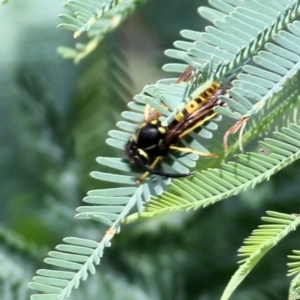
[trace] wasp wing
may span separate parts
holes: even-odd
[[[186,70],[181,74],[175,83],[176,84],[178,84],[182,82],[186,82],[190,80],[193,76],[193,75],[196,70],[194,67],[190,66],[188,66]],[[154,108],[147,107],[148,113],[145,113],[145,122],[147,123],[153,121],[151,120],[156,120],[163,114],[156,109],[152,109]],[[159,104],[161,105],[167,109],[169,108],[165,105],[166,104],[161,103]]]
[[[191,66],[188,66],[186,70],[180,75],[176,82],[176,84],[178,84],[182,82],[186,82],[193,77],[193,75],[196,70],[197,69]]]
[[[225,105],[221,100],[220,102],[219,96],[225,94],[226,90],[230,88],[233,85],[229,84],[219,90],[208,99],[208,103],[202,106],[198,106],[200,107],[192,113],[187,115],[184,119],[175,125],[171,126],[164,140],[165,144],[168,145],[172,144],[177,138],[181,138],[187,134],[194,129],[199,127],[212,118],[217,114],[212,110],[216,106]]]

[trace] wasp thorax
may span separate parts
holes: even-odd
[[[154,120],[147,123],[142,124],[136,133],[127,143],[125,147],[125,152],[130,162],[137,164],[145,168],[145,164],[151,164],[156,157],[161,156],[166,156],[168,149],[164,141],[164,139],[168,131],[167,127],[161,125],[161,121]]]
[[[146,150],[156,149],[156,152],[161,145],[167,131],[167,128],[161,125],[162,124],[158,121],[151,121],[153,122],[143,124],[136,134],[136,141],[139,148]]]

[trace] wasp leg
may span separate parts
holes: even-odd
[[[144,114],[144,120],[146,121],[148,118],[150,114],[150,110],[151,108],[149,104],[147,104],[145,105]]]
[[[162,114],[157,110],[153,108],[148,104],[145,105],[144,114],[144,121],[147,123],[152,121],[153,120],[157,120]],[[161,104],[163,108],[165,105]]]
[[[151,173],[150,171],[146,171],[136,182],[137,184],[141,184],[150,174]],[[154,169],[158,163],[163,159],[161,158],[163,157],[160,156],[156,157],[156,158],[149,167],[149,168]]]
[[[210,120],[214,117],[215,117],[217,113],[215,111],[214,113],[210,115],[205,118],[200,120],[195,124],[191,127],[182,132],[179,136],[179,138],[181,138],[193,131],[197,128],[204,124],[206,122]]]
[[[218,158],[218,156],[217,155],[213,153],[209,153],[197,151],[193,149],[189,148],[178,147],[174,145],[172,145],[171,144],[170,149],[182,152],[189,153],[193,153],[198,155],[201,156],[205,157]]]

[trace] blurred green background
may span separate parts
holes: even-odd
[[[99,182],[89,177],[89,172],[102,169],[95,161],[96,156],[123,155],[106,146],[107,131],[113,129],[128,101],[146,84],[171,75],[161,72],[161,65],[172,61],[163,55],[164,50],[172,47],[172,43],[180,38],[179,31],[183,29],[204,30],[205,23],[197,13],[197,6],[206,5],[206,1],[197,0],[149,1],[128,18],[116,31],[108,35],[99,48],[78,65],[61,58],[56,51],[58,46],[74,46],[72,33],[56,28],[59,23],[57,15],[65,12],[62,1],[14,0],[0,7],[0,189],[1,208],[0,213],[2,228],[14,231],[28,242],[32,242],[41,248],[39,255],[24,253],[14,245],[7,246],[7,239],[1,235],[2,251],[15,251],[23,261],[29,261],[28,278],[32,277],[34,269],[45,267],[42,261],[49,249],[53,249],[65,236],[76,236],[100,240],[104,227],[98,223],[73,219],[75,210],[88,190],[105,187],[106,183]],[[297,213],[299,202],[299,164],[294,164],[255,189],[201,211],[182,213],[125,226],[105,254],[96,276],[83,283],[70,299],[128,299],[190,299],[201,300],[218,299],[237,266],[236,252],[243,240],[261,223],[260,218],[266,210],[275,210],[287,213]],[[232,299],[283,299],[287,298],[288,280],[286,276],[286,255],[298,247],[297,238],[296,233],[285,239],[283,243],[269,253],[236,292]]]

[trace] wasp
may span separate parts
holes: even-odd
[[[177,140],[182,138],[193,130],[202,126],[202,125],[217,115],[212,108],[218,105],[222,105],[219,96],[225,93],[228,86],[222,88],[218,82],[214,82],[211,86],[195,98],[188,102],[184,108],[175,115],[174,119],[168,126],[164,126],[159,119],[160,114],[156,109],[148,114],[145,108],[145,122],[137,129],[136,133],[127,143],[125,147],[125,153],[130,162],[144,170],[146,172],[136,182],[141,183],[151,174],[173,178],[186,177],[196,173],[194,172],[180,174],[168,173],[154,169],[161,160],[169,154],[170,150],[179,151],[185,153],[194,153],[204,157],[217,157],[216,154],[200,152],[190,148],[178,147],[176,144]],[[177,83],[190,80],[195,70],[193,67],[189,66],[181,75],[176,82]]]

